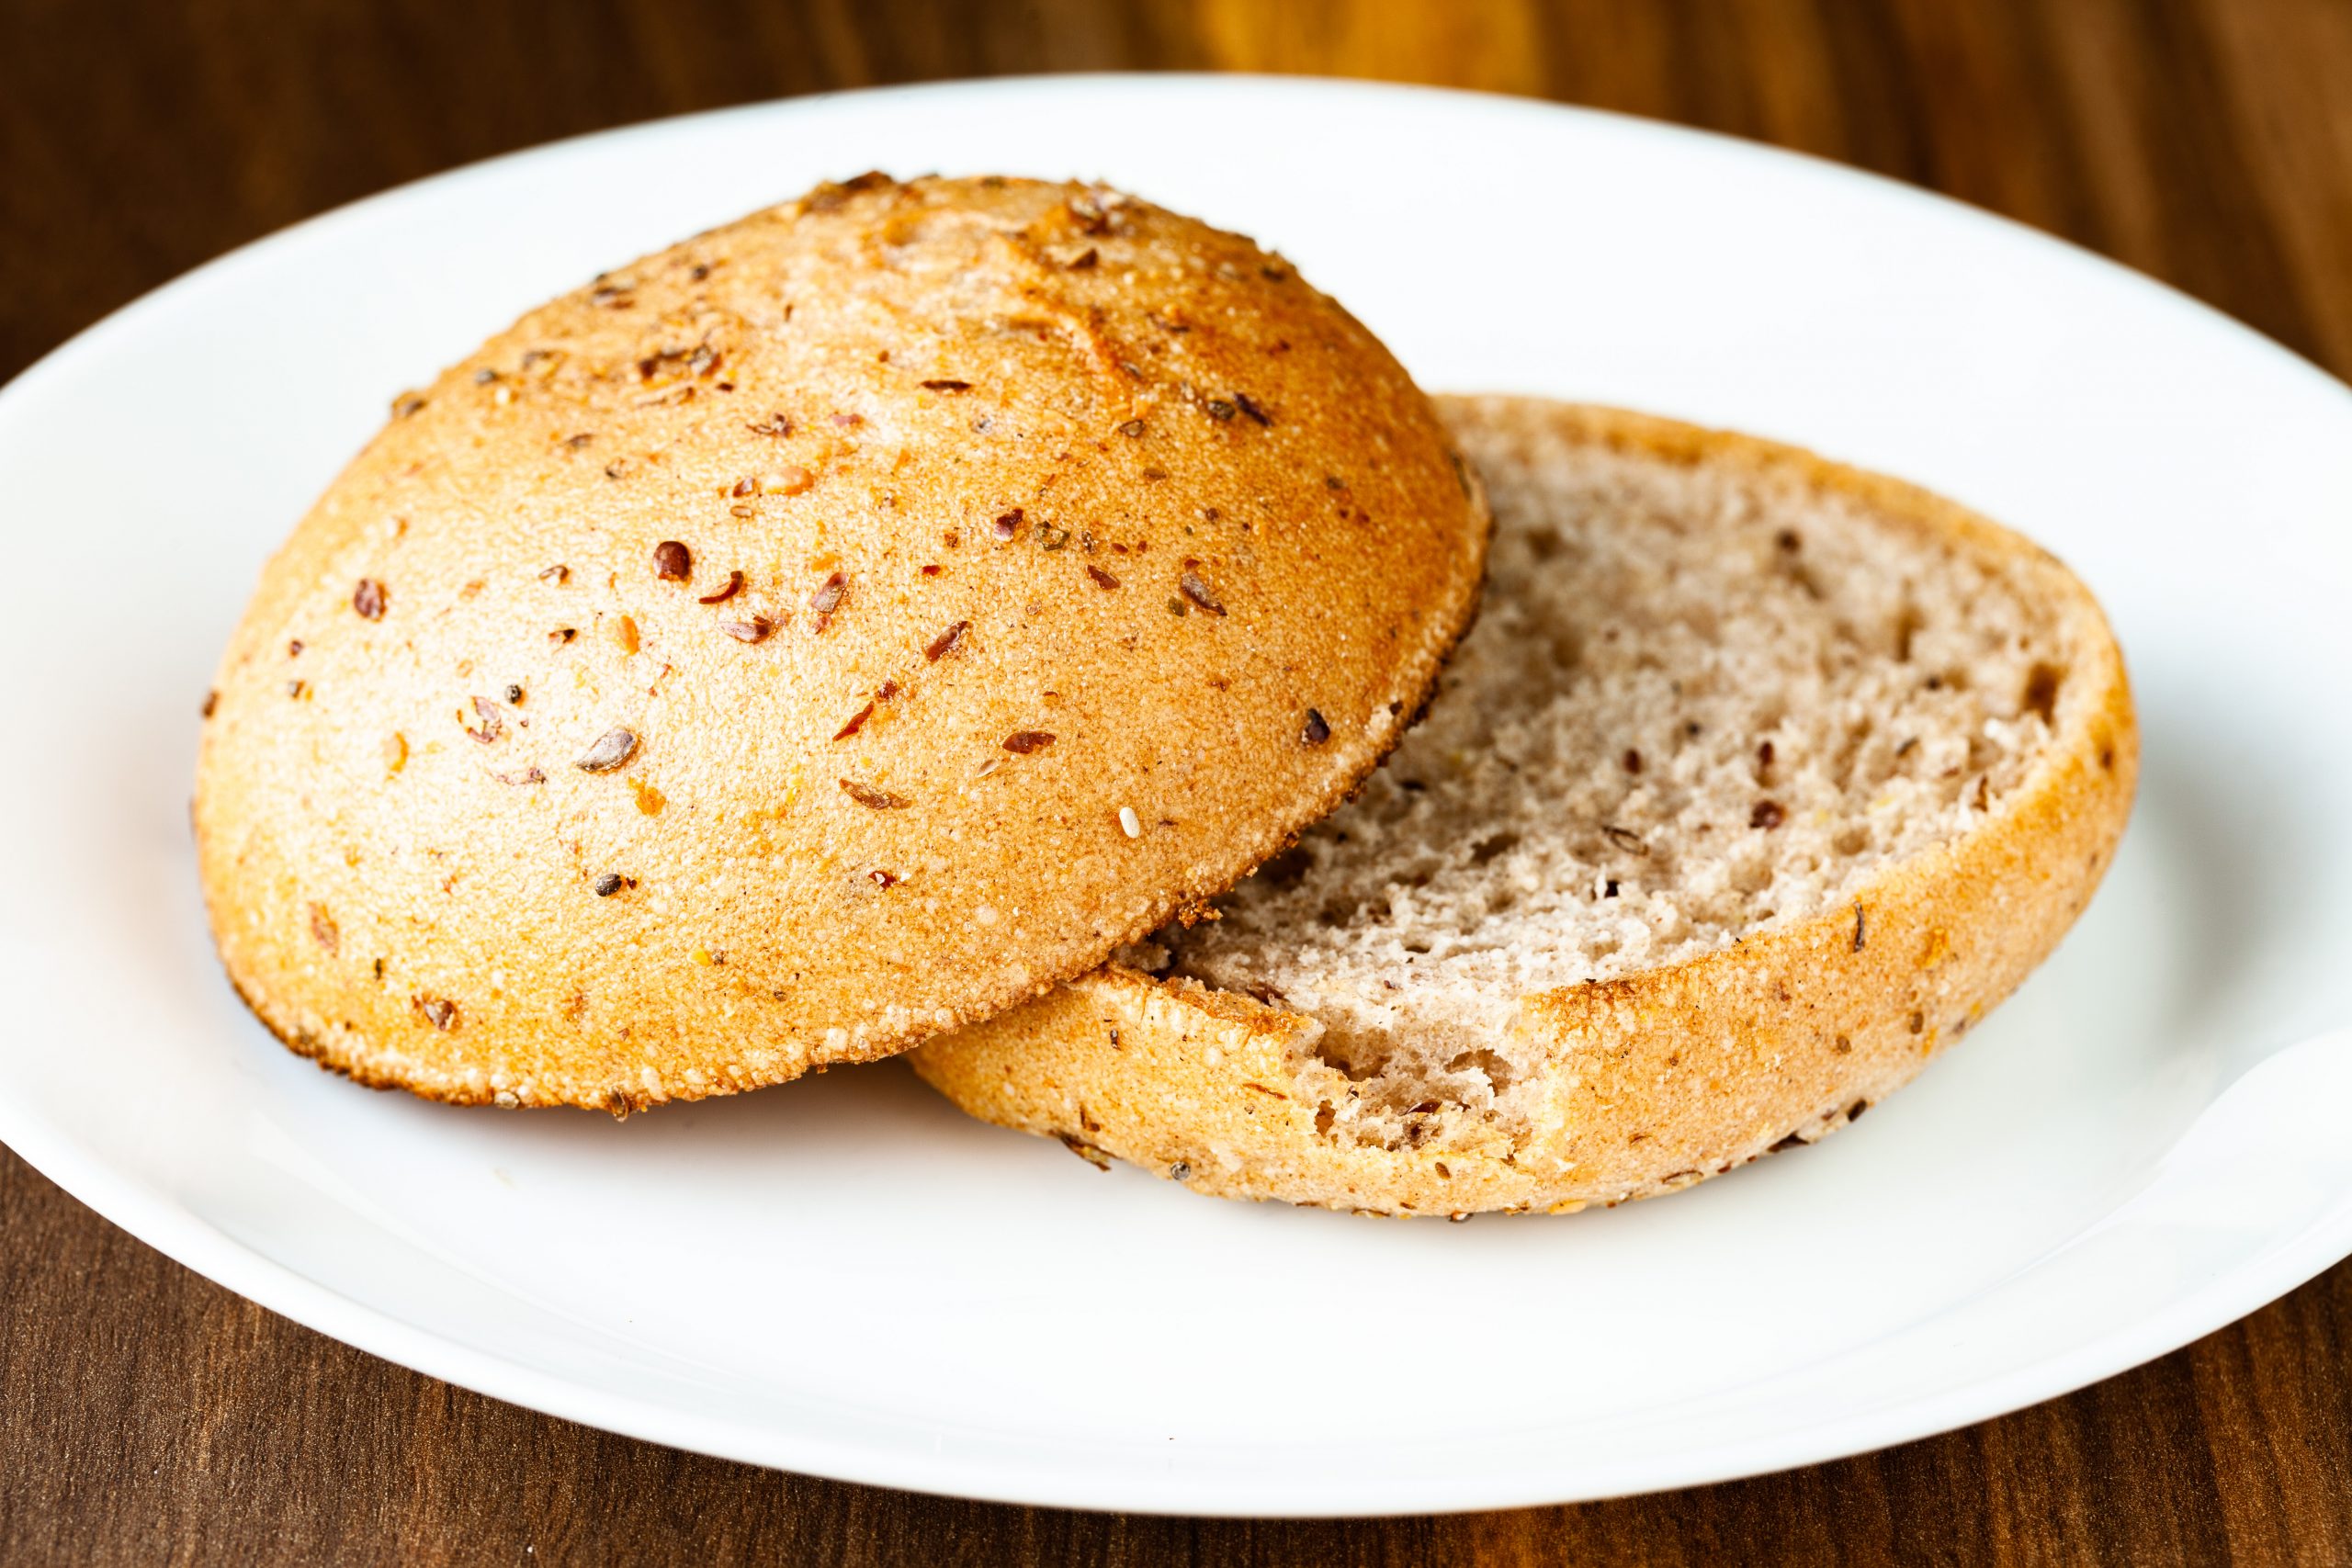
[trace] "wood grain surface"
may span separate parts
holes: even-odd
[[[0,0],[0,378],[141,292],[227,249],[333,205],[456,164],[581,131],[714,106],[873,83],[1077,68],[1257,69],[1436,81],[1590,104],[1764,139],[1935,187],[2105,252],[2205,299],[2342,375],[2352,374],[2352,5],[2341,0],[1612,0],[1556,4],[1089,0],[679,4],[672,0]],[[2352,1562],[2352,1263],[2188,1349],[2073,1396],[1946,1437],[1777,1477],[1582,1507],[1428,1519],[1304,1524],[1117,1517],[959,1503],[781,1474],[673,1452],[528,1413],[382,1363],[277,1318],[167,1262],[0,1154],[0,1562]]]

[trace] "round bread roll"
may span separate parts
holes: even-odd
[[[921,1075],[978,1117],[1059,1139],[1096,1164],[1116,1156],[1204,1192],[1402,1215],[1569,1210],[1671,1191],[1844,1125],[1969,1031],[2050,952],[2091,896],[2126,824],[2136,776],[2138,741],[2123,664],[2097,604],[2060,562],[2017,536],[1926,491],[1759,441],[1616,412],[1498,397],[1444,404],[1459,442],[1491,490],[1498,525],[1486,608],[1419,728],[1360,795],[1218,905],[1219,919],[1174,931],[1040,1000],[928,1044],[911,1058]]]
[[[1349,794],[1400,735],[1474,610],[1489,525],[1483,501],[1422,393],[1366,329],[1252,242],[1097,186],[866,175],[684,242],[535,310],[414,395],[326,492],[268,567],[221,663],[202,746],[195,814],[204,889],[227,973],[254,1011],[287,1044],[360,1080],[452,1100],[632,1109],[786,1080],[815,1066],[881,1056],[1041,992],[1223,888]]]

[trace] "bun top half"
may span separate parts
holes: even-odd
[[[353,1076],[451,1100],[633,1107],[777,1082],[825,1063],[877,1057],[1042,991],[1225,887],[1343,798],[1396,740],[1474,611],[1489,525],[1484,502],[1420,390],[1364,327],[1254,243],[1104,188],[1016,180],[861,177],[684,242],[535,310],[414,395],[329,490],[270,564],[222,661],[200,761],[196,820],[208,901],[232,980],[282,1039]]]

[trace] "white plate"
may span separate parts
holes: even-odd
[[[1837,167],[1645,123],[1498,99],[1350,85],[1163,77],[1006,82],[815,99],[656,125],[504,159],[366,201],[223,259],[101,323],[0,393],[0,487],[9,564],[0,606],[11,753],[0,772],[1,1136],[63,1187],[164,1252],[277,1311],[377,1354],[513,1401],[662,1442],[835,1477],[1031,1503],[1256,1514],[1391,1512],[1559,1501],[1747,1474],[1906,1439],[2056,1394],[2190,1340],[2352,1252],[2352,826],[2346,525],[2352,524],[2352,395],[2303,363],[2178,295],[2016,226]],[[1921,479],[2018,525],[2067,557],[2110,606],[2144,705],[2143,795],[2110,881],[2064,950],[1995,1021],[1850,1133],[1668,1201],[1567,1219],[1403,1224],[1217,1201],[964,1121],[896,1064],[635,1119],[453,1111],[356,1089],[281,1052],[231,998],[205,938],[185,822],[198,709],[213,660],[264,556],[379,422],[388,400],[543,297],[675,237],[864,166],[1099,175],[1266,240],[1350,303],[1432,388],[1536,389],[1748,428]]]

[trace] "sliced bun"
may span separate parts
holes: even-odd
[[[913,1059],[922,1075],[973,1115],[1136,1163],[1205,1192],[1404,1215],[1570,1209],[1667,1192],[1842,1125],[1972,1028],[2049,953],[2088,899],[2125,825],[2136,777],[2137,739],[2122,662],[2096,603],[2058,561],[2018,536],[1927,492],[1767,443],[1607,410],[1487,398],[1441,405],[1493,498],[1498,529],[1485,611],[1419,728],[1356,798],[1219,904],[1211,921],[1175,931],[1039,1001],[926,1045]]]
[[[395,412],[270,564],[223,660],[204,743],[195,812],[206,895],[229,976],[265,1021],[294,1048],[363,1079],[458,1100],[636,1107],[789,1079],[812,1066],[883,1055],[1046,990],[1235,879],[1345,796],[1398,737],[1473,610],[1488,529],[1484,508],[1428,401],[1369,332],[1250,241],[1100,188],[998,179],[898,182],[868,175],[687,241],[530,313]]]

